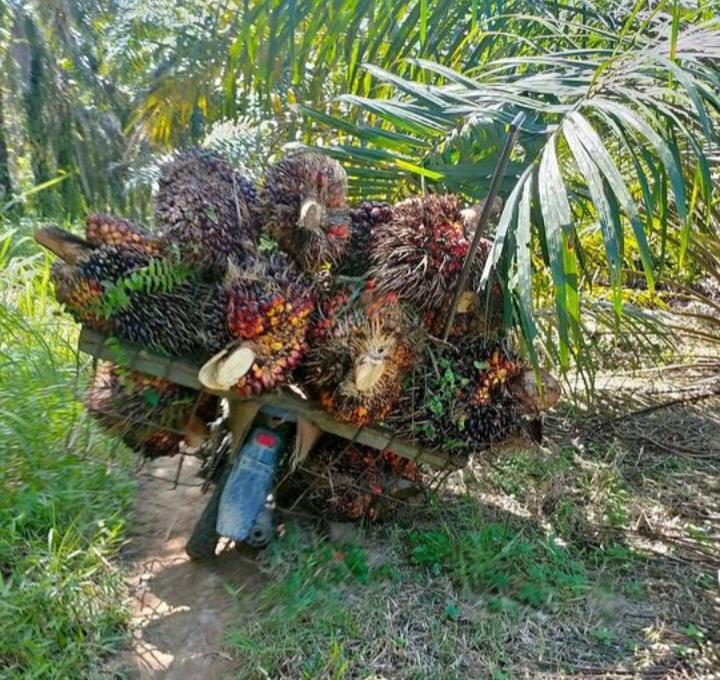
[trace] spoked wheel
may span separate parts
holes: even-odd
[[[199,518],[185,548],[187,554],[193,560],[200,560],[213,557],[220,537],[216,529],[218,513],[221,496],[229,475],[230,470],[227,466],[218,479],[212,494],[207,504]]]

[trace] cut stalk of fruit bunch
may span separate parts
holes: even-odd
[[[203,365],[198,376],[201,383],[206,387],[213,390],[228,390],[250,371],[257,357],[253,343],[244,343],[238,347],[223,350],[214,356]]]

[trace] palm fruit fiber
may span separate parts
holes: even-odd
[[[286,157],[268,170],[260,197],[260,203],[264,228],[278,243],[281,249],[295,261],[304,272],[315,272],[339,262],[350,243],[350,213],[346,203],[347,191],[347,179],[344,169],[337,161],[317,153],[303,152]]]

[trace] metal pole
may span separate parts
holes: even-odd
[[[519,112],[511,123],[509,133],[491,181],[490,189],[480,216],[478,224],[457,285],[443,333],[442,340],[446,342],[456,316],[458,304],[468,279],[471,267],[474,260],[495,199],[506,171],[510,155],[520,128],[526,117],[525,112]]]

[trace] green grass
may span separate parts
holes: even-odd
[[[659,528],[665,519],[670,535],[678,530],[672,510],[666,513],[659,504],[673,500],[655,478],[641,479],[629,451],[616,443],[605,448],[591,447],[580,455],[567,445],[551,451],[512,451],[479,464],[470,478],[466,494],[454,496],[446,490],[421,509],[400,513],[384,525],[373,525],[351,545],[334,545],[311,532],[292,529],[264,555],[269,582],[251,606],[246,599],[239,603],[236,622],[226,641],[242,680],[391,677],[397,680],[442,680],[535,677],[540,673],[559,673],[563,677],[585,677],[588,667],[609,673],[626,668],[640,675],[649,667],[685,668],[702,675],[716,657],[715,615],[706,594],[714,590],[708,565],[694,558],[670,559],[651,550],[643,539],[635,540],[631,525],[640,512],[650,513]],[[685,534],[699,548],[713,544],[707,527],[688,522]],[[471,489],[472,477],[481,484]]]
[[[75,390],[83,388],[87,369],[78,378],[74,345],[77,329],[55,305],[48,281],[50,261],[17,233],[0,241],[1,290],[0,295],[0,547],[0,676],[18,678],[88,678],[100,676],[104,657],[125,638],[126,611],[121,573],[111,561],[123,541],[124,518],[134,486],[120,464],[127,453],[99,432],[85,415]]]

